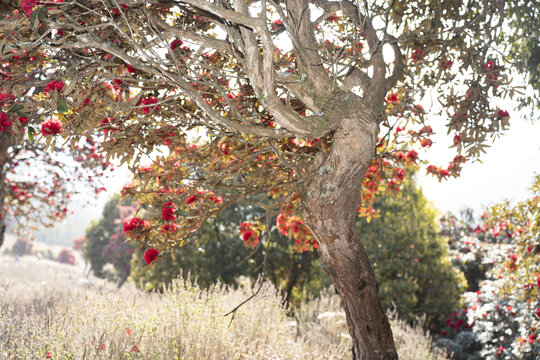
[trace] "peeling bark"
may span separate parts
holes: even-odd
[[[355,230],[356,208],[359,203],[362,180],[375,152],[378,129],[375,115],[368,109],[358,109],[356,113],[344,119],[340,128],[336,133],[330,152],[318,168],[317,173],[306,186],[302,195],[304,202],[303,215],[320,244],[320,254],[324,269],[332,280],[340,296],[345,311],[350,334],[353,340],[353,358],[365,360],[394,360],[398,358],[390,325],[379,297],[374,273],[364,248]]]

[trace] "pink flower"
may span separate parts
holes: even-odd
[[[159,255],[159,251],[153,248],[151,248],[146,251],[144,255],[144,261],[149,265],[156,260],[158,255]],[[137,351],[138,353],[138,348]]]
[[[43,123],[41,126],[41,132],[43,136],[54,135],[62,131],[63,129],[63,125],[61,121],[60,120],[51,118]]]
[[[65,83],[61,81],[58,82],[54,80],[52,80],[46,85],[44,89],[44,93],[48,93],[48,92],[56,90],[60,93],[65,85]]]

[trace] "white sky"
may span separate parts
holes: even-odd
[[[537,118],[533,124],[530,118],[525,120],[512,110],[514,106],[500,107],[509,110],[511,116],[509,129],[503,137],[498,138],[480,159],[482,163],[478,162],[465,164],[460,177],[440,182],[430,175],[426,176],[424,171],[419,174],[419,181],[427,198],[441,211],[451,211],[455,213],[466,207],[471,207],[479,214],[483,207],[507,199],[514,201],[521,201],[528,197],[534,174],[540,172],[540,123]],[[454,153],[447,149],[452,141],[451,135],[446,136],[446,141],[438,141],[430,150],[429,157],[432,162],[439,165],[448,164],[448,157]]]

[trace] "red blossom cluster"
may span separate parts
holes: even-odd
[[[65,85],[65,83],[61,81],[57,81],[53,80],[46,84],[46,85],[43,92],[46,94],[49,92],[55,91],[55,90],[59,93],[60,93]]]
[[[441,336],[447,336],[451,337],[455,335],[464,329],[470,328],[474,324],[468,324],[465,319],[468,308],[464,307],[461,311],[461,313],[456,312],[452,312],[449,317],[445,319],[446,326],[441,332]]]
[[[179,47],[183,45],[183,41],[179,39],[176,39],[172,41],[170,45],[171,50],[175,50]]]
[[[223,200],[221,196],[216,196],[215,193],[210,190],[205,189],[201,189],[199,188],[196,192],[195,194],[192,194],[186,198],[185,203],[186,205],[190,205],[201,199],[206,199],[214,203],[218,204],[222,204]]]
[[[411,59],[413,63],[417,63],[423,60],[425,54],[424,50],[420,49],[417,49],[413,51],[411,55]]]
[[[444,59],[441,60],[441,64],[440,66],[441,70],[447,70],[451,68],[453,63],[452,60],[442,58]]]
[[[395,93],[391,93],[387,95],[386,100],[388,103],[395,104],[399,104],[400,101],[397,94]]]
[[[151,248],[147,250],[144,255],[144,261],[149,265],[156,260],[159,254],[159,252],[157,249]]]
[[[177,211],[177,207],[175,203],[170,201],[165,203],[161,209],[162,211],[162,216],[163,220],[167,222],[175,220],[178,216],[174,213]]]
[[[312,251],[320,246],[312,235],[309,229],[300,218],[297,207],[300,199],[296,198],[289,203],[282,204],[280,213],[276,219],[276,227],[280,233],[290,239],[294,239],[293,249],[298,252]]]
[[[43,136],[55,135],[62,131],[63,131],[63,125],[61,121],[58,119],[52,118],[42,123],[41,128],[41,132]]]
[[[150,225],[148,221],[147,220],[143,220],[139,217],[134,217],[124,223],[124,231],[127,235],[128,234],[133,231],[139,229],[143,229],[149,226]]]
[[[143,114],[150,114],[151,111],[158,111],[160,107],[159,105],[153,106],[147,106],[158,103],[158,99],[157,99],[153,96],[142,99],[141,103],[144,107],[143,106],[141,110]]]
[[[258,231],[253,224],[246,222],[242,222],[239,227],[239,233],[242,239],[246,245],[252,248],[256,248],[255,247],[259,242],[259,233]]]

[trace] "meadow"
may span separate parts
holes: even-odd
[[[235,289],[222,286],[218,284],[207,290],[200,290],[190,279],[177,279],[165,293],[148,293],[135,289],[130,283],[119,290],[112,284],[92,277],[84,278],[82,268],[27,256],[17,259],[0,255],[0,358],[6,360],[63,359],[180,359],[184,360],[215,359],[341,359],[350,357],[350,339],[338,296],[331,288],[323,292],[320,297],[307,299],[292,315],[283,308],[280,296],[270,283],[263,283],[259,294],[239,308],[233,317],[224,315],[251,295],[256,284],[247,283]],[[421,323],[410,328],[392,313],[390,318],[400,358],[404,360],[435,359],[442,360],[447,359],[443,353],[431,350],[431,338],[421,329]]]

